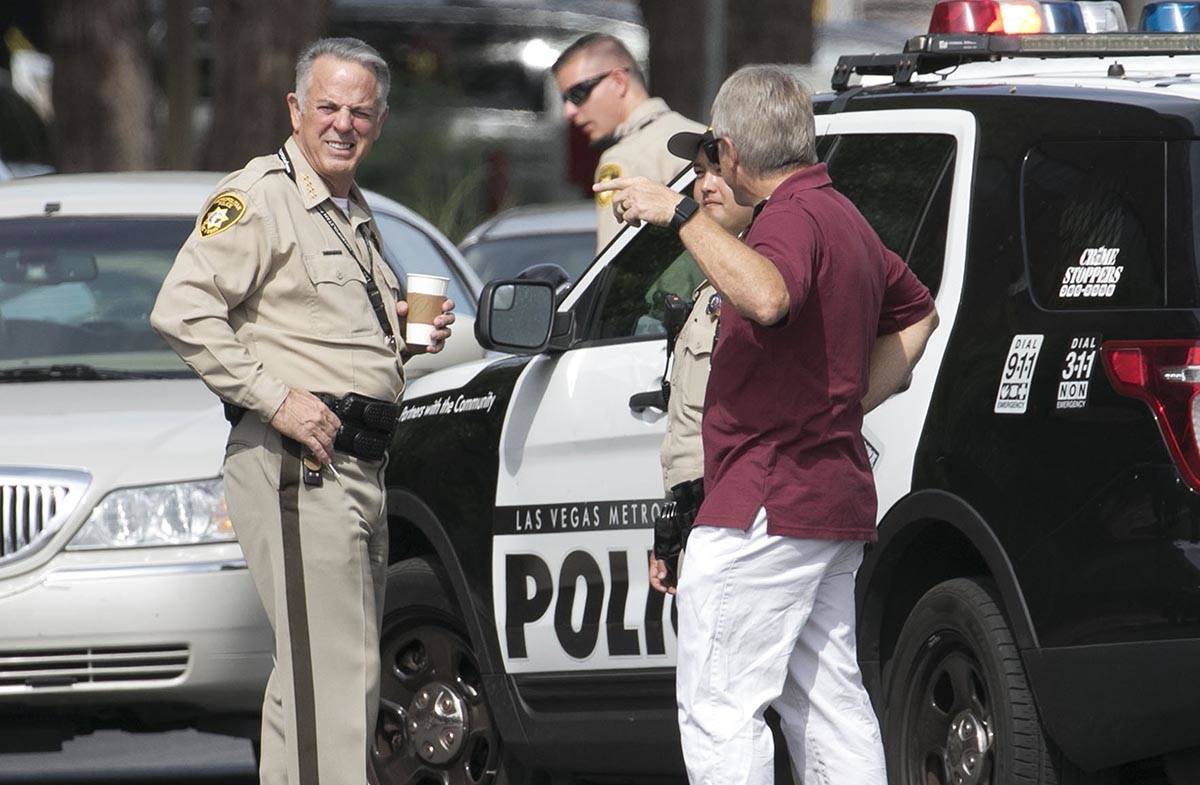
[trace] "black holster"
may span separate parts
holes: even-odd
[[[382,459],[390,446],[400,412],[400,405],[352,393],[340,398],[331,395],[318,393],[317,397],[341,420],[341,426],[334,437],[334,450],[368,461],[377,461]]]
[[[232,427],[236,427],[242,418],[246,414],[247,409],[222,399],[223,408],[225,417]]]
[[[667,565],[673,581],[677,573],[678,557],[686,546],[686,542],[699,510],[704,497],[703,478],[674,485],[669,491],[664,512],[655,522],[654,551],[656,558],[663,560]]]

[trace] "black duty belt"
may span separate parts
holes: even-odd
[[[353,247],[323,205],[317,205],[316,209],[358,266],[364,277],[366,291],[373,311],[390,347],[395,348],[396,340],[381,294],[372,271],[373,261],[371,257],[371,242],[369,238],[364,238],[368,256],[368,262],[365,266],[359,259]],[[299,190],[292,161],[285,148],[280,148],[277,153],[284,165],[286,173]]]
[[[352,393],[340,398],[326,394],[316,393],[317,397],[336,414],[342,423],[334,438],[334,450],[368,461],[377,461],[382,459],[390,446],[400,413],[400,408],[398,404]]]
[[[382,460],[389,447],[398,421],[401,408],[398,404],[352,393],[340,398],[332,395],[317,393],[317,397],[337,415],[342,424],[335,435],[334,450],[370,461]],[[222,400],[226,418],[235,427],[248,410],[235,404]]]

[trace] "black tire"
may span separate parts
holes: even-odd
[[[885,672],[884,738],[891,785],[1098,785],[1115,781],[1115,772],[1084,773],[1062,757],[1044,733],[1012,633],[991,585],[977,579],[959,578],[936,585],[919,600],[906,621]],[[958,732],[958,740],[951,741],[952,725]]]
[[[389,568],[387,597],[380,637],[381,665],[381,707],[372,751],[373,783],[384,785],[533,785],[537,778],[506,753],[484,693],[478,661],[443,576],[436,567],[424,559],[416,558],[396,563]],[[462,736],[445,747],[434,748],[430,755],[420,755],[407,723],[419,718],[423,724],[418,737],[428,741],[432,728],[444,728]],[[440,725],[441,720],[424,723],[436,710],[418,710],[417,697],[424,692],[436,703],[441,697],[450,701],[453,716],[465,717],[465,722]],[[435,744],[446,738],[442,730],[437,740],[428,743]]]

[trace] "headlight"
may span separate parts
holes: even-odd
[[[225,502],[223,480],[217,478],[202,481],[121,489],[108,494],[93,510],[89,518],[67,547],[73,550],[183,545],[236,540]]]

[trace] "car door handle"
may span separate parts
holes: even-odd
[[[654,408],[665,412],[667,407],[665,398],[662,389],[637,393],[631,396],[629,400],[629,406],[631,410],[636,413],[640,413],[649,408]]]

